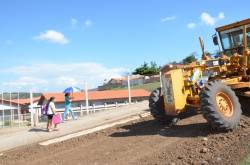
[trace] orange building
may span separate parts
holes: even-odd
[[[128,95],[128,90],[107,90],[103,91],[89,91],[88,94],[88,100],[89,106],[97,106],[101,105],[118,104],[127,103],[129,94]],[[64,93],[43,93],[39,100],[38,104],[40,105],[44,104],[44,102],[54,95],[55,99],[55,104],[58,109],[64,108]],[[133,102],[137,102],[141,101],[149,99],[148,98],[150,93],[147,91],[143,89],[134,89],[132,90],[131,91],[131,101]],[[72,102],[72,107],[75,107],[86,106],[86,97],[85,92],[76,92],[70,95],[73,97]]]

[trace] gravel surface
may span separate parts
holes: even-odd
[[[84,164],[98,165],[109,164],[113,165],[134,164],[161,164],[165,165],[202,164],[240,164],[249,152],[250,148],[250,117],[242,116],[240,127],[232,132],[224,133],[213,132],[200,114],[199,114],[182,120],[175,126],[170,128],[160,124],[151,117],[148,117],[112,128],[107,129],[102,131],[55,144],[47,146],[40,146],[37,144],[29,145],[5,152],[0,154],[0,164],[6,165],[11,164],[47,164],[64,165],[73,164],[79,165]]]

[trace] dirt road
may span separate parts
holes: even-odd
[[[31,145],[15,149],[4,153],[0,157],[0,164],[8,165],[9,164],[42,164],[69,165],[94,164],[98,165],[107,164],[121,165],[130,164],[173,164],[171,165],[183,164],[240,164],[250,150],[250,117],[243,116],[241,122],[239,129],[228,133],[218,133],[211,131],[206,122],[200,114],[189,118],[184,119],[179,122],[177,126],[170,128],[160,124],[150,117],[115,127],[109,129],[56,144],[48,146]]]

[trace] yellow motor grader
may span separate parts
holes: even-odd
[[[211,127],[217,130],[224,131],[235,129],[239,124],[242,112],[242,109],[250,109],[250,102],[245,102],[245,105],[241,104],[241,99],[250,99],[250,19],[240,21],[216,28],[216,34],[212,36],[214,44],[218,46],[221,50],[219,54],[211,57],[205,53],[204,46],[202,38],[200,38],[200,43],[202,50],[202,60],[186,65],[177,64],[175,65],[165,65],[161,70],[161,88],[155,89],[151,94],[149,98],[149,105],[152,115],[157,119],[168,123],[169,124],[176,124],[180,115],[186,111],[187,107],[193,106],[200,110],[204,117],[208,122]]]

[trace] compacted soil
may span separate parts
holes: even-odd
[[[18,148],[5,152],[0,155],[0,164],[4,165],[13,164],[39,164],[43,165],[47,164],[64,165],[83,165],[87,164],[94,165],[98,165],[109,164],[114,165],[133,164],[137,165],[144,164],[162,164],[166,165],[201,164],[242,164],[250,149],[250,117],[243,115],[239,128],[231,132],[223,133],[216,132],[211,129],[201,115],[199,114],[180,120],[176,126],[170,128],[163,124],[160,124],[151,117],[142,118],[142,119],[94,133],[47,146],[42,146],[35,144]]]

